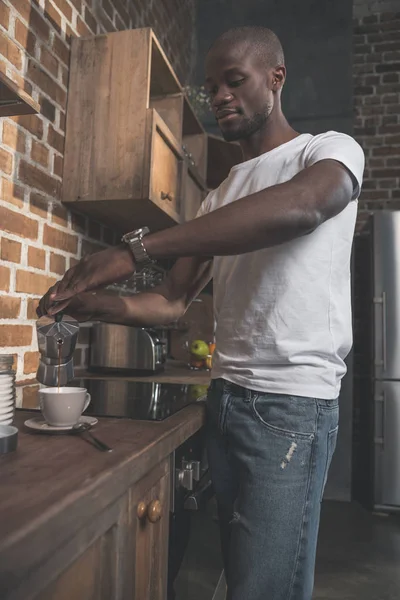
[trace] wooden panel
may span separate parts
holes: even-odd
[[[148,112],[152,114],[152,144],[150,162],[150,191],[149,198],[166,212],[172,216],[177,214],[177,222],[180,218],[183,158],[180,153],[179,144],[156,111],[153,110]]]
[[[105,539],[101,538],[89,548],[84,553],[73,565],[69,568],[43,593],[37,596],[37,600],[79,600],[100,600],[100,598],[108,598],[103,593],[101,583],[103,545],[107,546],[109,534],[106,534]],[[112,596],[107,596],[111,600]]]
[[[131,491],[130,506],[135,535],[135,560],[134,579],[135,599],[165,600],[167,588],[168,544],[170,487],[169,460],[166,460],[149,474],[145,479],[137,484]],[[160,501],[162,512],[160,520],[155,523],[150,522],[147,517],[139,519],[137,515],[137,509],[139,502],[143,502],[147,508],[152,501]]]
[[[183,94],[173,94],[175,95],[156,97],[150,98],[150,108],[154,108],[161,117],[177,140],[181,143],[182,137],[183,100]]]
[[[189,154],[188,159],[192,159],[194,163],[193,167],[195,168],[203,179],[206,179],[207,175],[207,157],[208,145],[207,134],[201,133],[202,134],[185,135],[183,139],[183,144]]]
[[[179,93],[182,93],[182,87],[176,75],[173,70],[171,65],[154,34],[152,32],[151,36],[152,40],[151,49],[151,73],[150,96],[156,96]]]
[[[206,194],[204,184],[200,183],[191,170],[187,169],[185,174],[182,209],[182,213],[184,221],[188,221],[196,217],[196,215]]]
[[[0,71],[0,117],[12,116],[28,114],[34,114],[40,112],[40,105],[12,80]]]
[[[150,29],[138,29],[84,38],[73,38],[72,43],[63,182],[64,202],[73,202],[91,199],[102,200],[142,198],[144,146],[146,124],[146,109],[149,93],[150,51]]]

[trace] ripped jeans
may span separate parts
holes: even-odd
[[[311,600],[314,580],[314,571],[321,502],[330,464],[336,443],[338,427],[338,400],[327,400],[256,392],[217,378],[211,382],[207,398],[208,460],[218,503],[222,550],[228,589],[227,600]]]

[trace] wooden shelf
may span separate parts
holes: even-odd
[[[17,84],[4,74],[0,72],[0,117],[14,116],[39,113],[40,111],[40,106],[21,88]]]

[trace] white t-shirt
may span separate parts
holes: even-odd
[[[233,167],[225,181],[205,199],[199,211],[198,217],[258,191],[289,180],[302,170],[324,159],[334,159],[346,166],[358,183],[354,190],[353,199],[341,213],[325,222],[312,233],[280,245],[241,255],[213,257],[214,309],[216,328],[216,350],[213,359],[212,377],[226,380],[257,391],[330,399],[339,395],[341,379],[347,370],[344,361],[352,345],[350,261],[357,209],[357,201],[360,191],[364,166],[364,157],[361,147],[349,136],[331,131],[320,135],[304,134],[262,155]]]

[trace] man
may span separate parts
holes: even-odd
[[[286,75],[282,47],[277,37],[268,29],[244,27],[223,33],[211,48],[206,59],[206,83],[219,127],[226,140],[238,140],[243,150],[243,162],[233,168],[219,188],[208,195],[194,221],[143,237],[135,232],[127,237],[129,243],[93,255],[68,271],[40,302],[39,314],[65,310],[81,319],[91,318],[141,326],[166,324],[181,316],[213,275],[216,337],[213,372],[207,401],[209,461],[219,506],[223,552],[229,600],[311,600],[321,499],[337,436],[339,383],[345,372],[344,360],[352,344],[350,296],[350,256],[364,163],[363,152],[352,138],[334,131],[315,136],[294,132],[283,115],[280,98]],[[141,263],[167,257],[178,258],[166,281],[150,293],[116,299],[88,291],[130,276]]]

